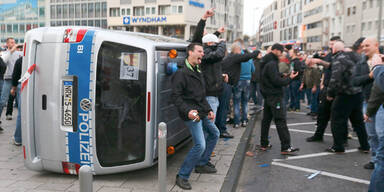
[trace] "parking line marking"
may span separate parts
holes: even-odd
[[[317,153],[302,155],[288,157],[285,159],[273,159],[274,162],[279,162],[289,160],[302,159],[316,157],[331,155],[335,155],[337,153],[323,152],[319,152],[321,153]],[[358,149],[349,149],[351,150],[346,150],[345,153],[359,152],[358,151]]]
[[[303,133],[313,134],[316,132],[312,131],[305,130],[295,129],[288,129],[289,131]],[[328,133],[324,133],[324,136],[332,136],[332,134]],[[271,125],[272,130],[273,129],[276,129],[276,126],[275,125]],[[353,140],[358,140],[358,138],[356,137],[352,137]]]
[[[302,115],[306,115],[308,113],[302,112],[287,112],[290,113],[298,114]]]
[[[319,170],[312,169],[296,166],[283,163],[279,162],[273,162],[270,164],[283,167],[295,170],[311,173],[315,173],[319,171],[322,171],[318,174],[330,177],[336,178],[353,182],[360,183],[368,185],[370,184],[370,181],[356,178],[351,177],[333,173],[328,172]]]
[[[287,126],[293,126],[308,125],[313,125],[317,123],[318,122],[304,122],[302,123],[295,123],[287,124]],[[271,128],[276,128],[276,125],[271,125]]]

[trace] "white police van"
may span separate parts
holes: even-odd
[[[177,70],[177,64],[182,64],[186,57],[186,41],[154,35],[139,33],[114,31],[85,27],[47,27],[32,30],[26,33],[23,66],[23,74],[35,64],[35,68],[21,93],[22,135],[25,164],[27,168],[38,171],[45,170],[69,174],[77,174],[80,166],[89,165],[95,174],[105,174],[128,171],[151,166],[157,161],[157,126],[159,122],[166,122],[168,126],[168,153],[174,152],[174,148],[190,139],[189,134],[183,122],[178,116],[177,110],[170,100],[171,89],[170,80],[171,74]]]

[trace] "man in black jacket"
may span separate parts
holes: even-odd
[[[204,54],[202,44],[192,43],[187,48],[188,57],[186,58],[184,66],[178,69],[172,78],[172,99],[178,110],[180,118],[184,120],[186,125],[190,131],[194,145],[188,154],[183,163],[176,178],[176,183],[180,188],[189,190],[192,188],[188,180],[193,169],[198,173],[216,173],[217,171],[214,166],[209,161],[210,156],[214,149],[219,137],[219,132],[212,120],[216,117],[206,99],[205,84],[203,76],[199,68]],[[207,133],[206,138],[203,132]]]
[[[303,75],[303,64],[300,60],[297,54],[298,54],[299,50],[295,49],[291,49],[290,51],[289,49],[289,55],[291,59],[290,61],[290,65],[291,71],[293,71],[298,72],[298,76],[295,77],[292,81],[289,86],[290,94],[291,92],[290,99],[291,99],[290,104],[290,109],[294,111],[300,111],[300,105],[299,90],[301,83]]]
[[[17,60],[16,59],[15,65],[13,70],[12,79],[12,87],[10,93],[12,96],[16,97],[18,105],[17,104],[18,110],[18,114],[16,124],[16,128],[14,134],[13,144],[17,146],[21,146],[22,142],[21,133],[21,113],[20,108],[21,110],[20,101],[20,83],[18,82],[21,76],[22,64],[22,57]]]
[[[290,135],[287,127],[286,118],[286,107],[283,100],[283,87],[289,84],[298,74],[298,72],[292,72],[289,77],[283,77],[281,73],[279,73],[278,66],[279,58],[284,50],[283,46],[279,44],[274,44],[272,47],[272,52],[266,55],[263,59],[261,63],[261,69],[262,73],[261,80],[261,91],[265,99],[264,104],[264,109],[263,118],[261,124],[261,150],[265,151],[271,147],[268,140],[269,130],[272,119],[274,119],[278,133],[281,143],[281,154],[286,155],[293,155],[300,149],[291,147]]]
[[[349,118],[358,137],[360,145],[359,149],[363,151],[369,151],[369,145],[367,141],[367,134],[364,125],[364,120],[362,110],[362,90],[360,86],[353,85],[353,77],[355,74],[356,64],[351,58],[349,54],[344,53],[344,44],[341,42],[336,42],[333,48],[332,69],[332,73],[327,92],[327,100],[332,101],[333,99],[331,118],[331,128],[334,142],[333,146],[327,149],[328,152],[334,152],[341,153],[345,151],[344,145],[348,132],[347,128],[348,124],[348,118]]]

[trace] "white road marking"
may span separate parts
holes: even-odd
[[[308,113],[302,112],[287,112],[290,113],[298,114],[302,115],[306,115]]]
[[[289,131],[303,133],[313,134],[316,132],[312,131],[297,129],[289,129]],[[324,136],[332,136],[332,134],[328,133],[324,133]],[[271,125],[272,130],[273,129],[276,129],[276,126],[275,125]],[[353,140],[358,140],[358,138],[356,137],[352,137]]]
[[[333,173],[328,172],[319,170],[312,169],[296,166],[283,163],[279,162],[273,162],[270,164],[277,166],[279,166],[295,170],[311,173],[316,173],[320,171],[322,171],[318,174],[330,177],[336,178],[353,182],[360,183],[368,185],[370,184],[370,181],[356,178],[351,177]]]
[[[315,122],[304,122],[302,123],[297,123],[287,124],[287,126],[293,126],[308,125],[313,125],[317,123]],[[271,128],[276,128],[276,125],[271,125]]]
[[[316,153],[303,155],[293,156],[288,157],[285,159],[273,159],[273,161],[278,162],[289,160],[302,159],[316,157],[331,155],[333,155],[337,153],[323,152],[319,152],[321,153]],[[349,149],[351,150],[346,150],[345,153],[359,152],[358,151],[358,149]]]

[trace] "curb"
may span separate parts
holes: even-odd
[[[232,160],[230,167],[226,176],[224,180],[224,182],[220,190],[222,192],[234,192],[236,191],[241,172],[245,157],[245,154],[249,144],[252,134],[253,130],[258,119],[259,113],[261,112],[257,112],[253,117],[248,125],[248,126],[244,132],[237,147],[234,157]]]

